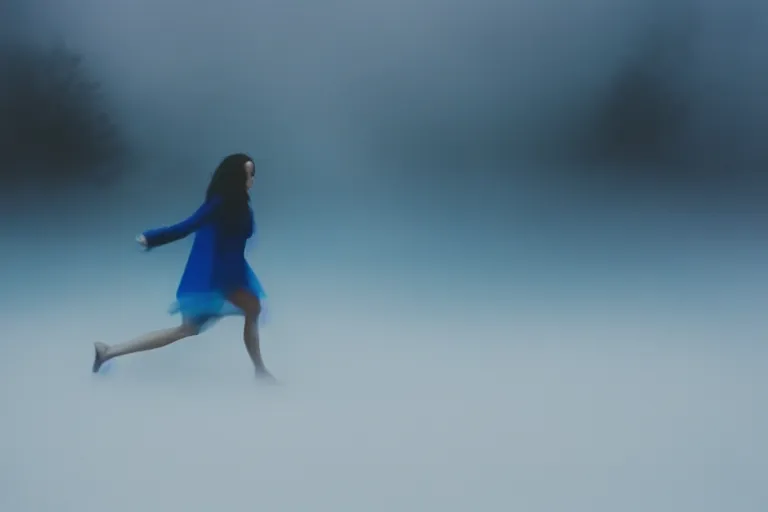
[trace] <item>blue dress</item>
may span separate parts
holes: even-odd
[[[199,207],[195,213],[185,220],[175,225],[149,230],[143,233],[149,250],[184,238],[195,232],[195,239],[177,290],[176,301],[170,308],[170,314],[181,313],[183,318],[207,327],[213,321],[224,316],[244,313],[226,299],[232,292],[245,289],[263,301],[266,295],[258,279],[245,258],[246,242],[254,235],[253,213],[249,206],[247,222],[243,222],[241,229],[223,230],[215,215],[222,202],[219,198],[213,198]]]

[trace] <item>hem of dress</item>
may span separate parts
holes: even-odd
[[[209,327],[218,320],[226,317],[237,316],[244,316],[244,312],[228,300],[220,293],[201,293],[199,294],[188,294],[179,297],[168,307],[168,313],[172,315],[180,314],[183,318],[192,320],[199,319],[202,326]],[[269,310],[266,294],[261,293],[257,295],[261,303],[262,310],[259,319],[259,326],[268,324]]]

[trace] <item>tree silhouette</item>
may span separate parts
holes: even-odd
[[[641,54],[618,73],[594,119],[591,148],[598,159],[628,163],[633,162],[657,163],[666,161],[672,157],[673,149],[686,122],[687,106],[684,98],[669,85],[668,77],[661,76],[656,67],[662,58],[663,48],[654,47]]]
[[[89,77],[81,56],[61,44],[46,48],[23,44],[5,44],[0,49],[0,142],[0,184],[4,187],[41,180],[63,184],[76,183],[106,177],[105,166],[118,162],[128,155],[120,133],[107,110],[108,105],[102,93],[100,84]]]

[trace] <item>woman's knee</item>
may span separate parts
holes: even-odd
[[[201,333],[202,325],[200,322],[193,321],[189,321],[185,320],[178,328],[177,332],[180,338],[185,338],[195,336]]]
[[[261,305],[257,305],[244,310],[244,315],[246,324],[255,324],[258,322],[261,311]]]
[[[242,291],[233,294],[230,298],[230,302],[242,310],[247,319],[256,319],[260,316],[262,309],[261,303],[258,297],[255,296],[248,292]]]

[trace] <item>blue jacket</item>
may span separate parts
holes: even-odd
[[[178,310],[188,314],[217,314],[222,306],[222,302],[233,291],[244,288],[250,290],[258,297],[263,296],[263,291],[245,258],[246,241],[254,234],[253,211],[248,207],[249,222],[242,222],[243,228],[238,230],[223,229],[216,214],[222,203],[221,199],[213,198],[202,205],[186,220],[170,226],[149,230],[143,233],[149,250],[184,238],[194,233],[195,239],[177,290]]]

